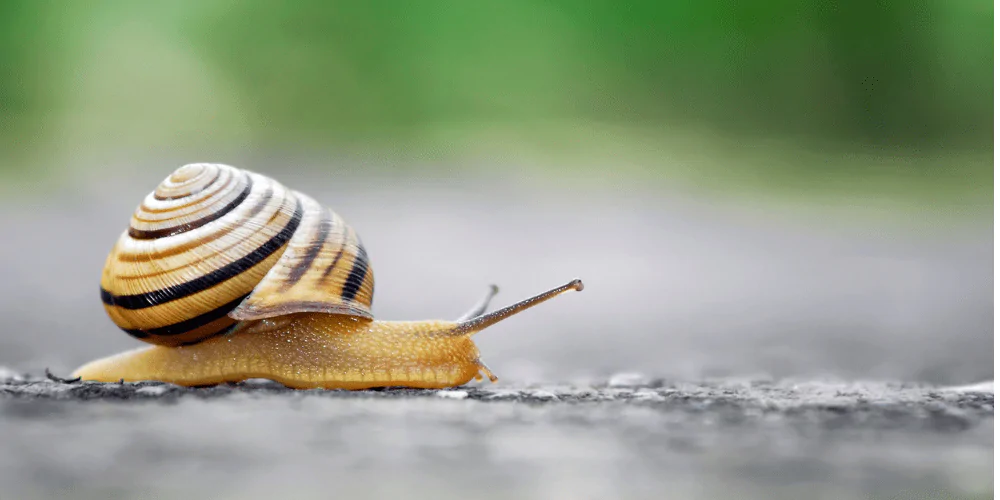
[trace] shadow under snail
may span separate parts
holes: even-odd
[[[201,163],[179,167],[143,200],[132,216],[129,228],[121,235],[106,260],[101,280],[101,299],[113,323],[133,337],[154,345],[129,351],[87,363],[75,371],[72,377],[103,382],[155,380],[194,387],[264,377],[293,388],[360,389],[391,386],[440,389],[486,378],[498,380],[480,358],[480,353],[470,337],[491,325],[567,291],[584,289],[580,279],[491,313],[484,314],[497,289],[494,285],[474,308],[456,321],[375,321],[370,310],[375,286],[372,267],[358,235],[340,216],[304,194],[288,188],[268,177],[226,165]]]

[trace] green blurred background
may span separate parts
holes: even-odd
[[[137,203],[176,167],[189,162],[222,162],[264,173],[336,209],[362,234],[377,272],[376,315],[386,319],[453,318],[495,281],[502,289],[496,307],[579,276],[588,289],[503,323],[475,340],[503,384],[557,383],[632,371],[683,381],[722,377],[835,379],[967,384],[993,379],[992,109],[993,5],[986,0],[658,0],[412,0],[408,1],[154,0],[0,0],[0,232],[12,243],[0,246],[0,368],[65,375],[86,361],[140,345],[114,328],[97,300],[101,265]],[[518,498],[600,498],[667,492],[711,497],[872,498],[925,484],[958,495],[991,491],[992,435],[951,413],[930,417],[885,416],[892,427],[868,433],[847,413],[829,427],[770,419],[773,412],[731,420],[729,403],[700,405],[690,425],[652,407],[579,407],[591,416],[579,419],[564,406],[475,406],[476,419],[451,404],[426,406],[394,397],[387,410],[370,400],[243,407],[239,400],[95,409],[93,414],[42,406],[7,411],[11,446],[0,446],[0,487],[100,493],[100,498],[201,496],[222,486],[232,499],[286,492],[432,492],[437,499],[516,493]],[[851,384],[865,406],[884,396]],[[233,485],[218,480],[232,472],[251,479]]]
[[[813,1],[777,0],[762,2],[717,1],[631,2],[592,0],[474,2],[468,1],[75,1],[7,0],[0,2],[0,174],[7,185],[59,183],[61,173],[139,156],[186,154],[184,161],[234,161],[232,156],[279,152],[308,156],[348,173],[451,175],[470,168],[530,176],[550,182],[604,182],[607,177],[777,198],[826,196],[847,204],[873,204],[880,200],[912,207],[946,207],[949,214],[985,213],[992,205],[992,4],[984,0]]]

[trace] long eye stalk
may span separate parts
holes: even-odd
[[[581,280],[577,279],[564,285],[488,314],[484,314],[460,323],[453,329],[451,333],[459,335],[473,334],[507,318],[539,304],[570,290],[582,291],[584,286]]]

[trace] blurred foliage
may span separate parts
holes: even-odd
[[[785,165],[765,175],[808,176],[810,171],[846,168],[845,176],[897,175],[900,165],[927,180],[949,175],[966,189],[984,190],[992,175],[992,4],[986,1],[877,0],[736,2],[731,0],[662,1],[571,0],[479,2],[456,1],[204,0],[119,1],[0,0],[0,145],[3,171],[45,161],[66,162],[82,152],[250,149],[268,150],[385,149],[436,156],[459,149],[526,148],[542,154],[561,152],[588,159],[596,147],[610,159],[633,158],[655,172],[687,160],[656,161],[676,145],[703,144],[707,162],[716,165],[713,137],[740,146],[726,161],[760,153],[760,143],[780,144],[764,154]],[[867,162],[826,161],[845,154],[875,157]],[[818,161],[798,161],[801,151],[821,154]],[[881,155],[889,155],[896,166],[886,175]],[[692,143],[675,139],[693,134],[704,140]]]

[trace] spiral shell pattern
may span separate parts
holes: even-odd
[[[351,315],[370,321],[375,279],[366,252],[357,234],[343,219],[308,196],[288,188],[266,176],[222,164],[188,164],[177,169],[143,200],[132,216],[129,229],[122,233],[106,260],[101,281],[101,298],[112,321],[132,336],[154,344],[173,346],[189,344],[230,331],[236,323],[304,311]]]

